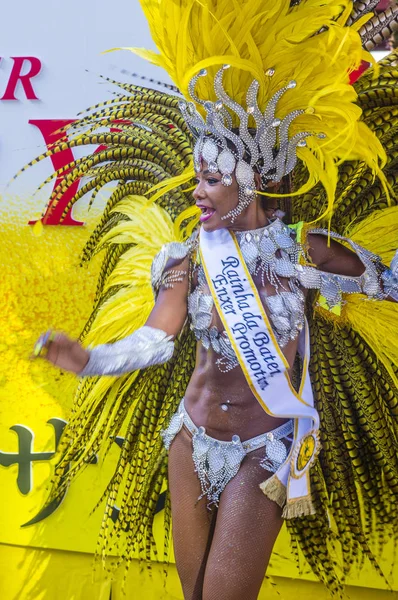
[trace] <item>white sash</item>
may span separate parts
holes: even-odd
[[[274,417],[295,419],[295,432],[292,448],[286,461],[274,475],[261,484],[261,488],[267,496],[284,506],[283,517],[289,518],[313,513],[310,491],[309,470],[319,450],[319,417],[314,405],[312,390],[308,373],[309,351],[309,339],[307,322],[300,338],[299,349],[303,357],[303,372],[299,393],[294,390],[287,372],[289,365],[276,340],[255,285],[245,263],[234,234],[225,228],[209,233],[202,228],[200,232],[200,252],[205,275],[216,307],[249,386],[264,410]]]

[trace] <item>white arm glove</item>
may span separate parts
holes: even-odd
[[[90,350],[90,356],[88,362],[82,371],[78,374],[80,377],[98,375],[108,375],[115,376],[141,369],[166,362],[172,357],[174,350],[174,342],[171,340],[172,336],[168,336],[164,331],[148,326],[143,326],[132,334],[123,339],[112,344],[107,344],[99,345]]]

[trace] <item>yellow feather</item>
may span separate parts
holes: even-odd
[[[386,368],[398,388],[398,380],[391,365],[398,367],[398,342],[397,337],[394,333],[397,327],[398,319],[398,304],[387,301],[376,301],[369,300],[360,295],[345,295],[344,317],[351,325],[366,341]],[[393,257],[397,247],[398,237],[398,206],[376,212],[358,224],[354,224],[344,233],[349,237],[372,252],[381,256],[384,263],[388,265]]]
[[[174,235],[179,241],[183,241],[189,237],[199,222],[199,218],[201,213],[200,209],[195,205],[183,211],[180,214],[176,219],[174,223]],[[186,222],[186,225],[182,225]]]
[[[372,252],[380,256],[383,262],[388,265],[392,259],[398,244],[398,205],[390,208],[379,211],[375,211],[368,217],[359,223],[352,223],[348,229],[344,232],[344,235],[351,238],[357,243],[365,247]]]
[[[168,179],[160,182],[152,187],[146,194],[153,194],[150,199],[154,203],[163,195],[168,192],[177,187],[183,185],[188,182],[194,177],[195,173],[193,163],[190,163],[186,169],[180,175],[168,178]]]
[[[356,94],[349,82],[349,74],[370,57],[362,47],[357,25],[350,27],[345,25],[352,9],[350,0],[303,0],[296,6],[290,7],[290,0],[275,0],[271,3],[260,0],[175,0],[140,0],[159,53],[134,48],[130,50],[165,69],[188,100],[188,82],[201,69],[208,69],[209,75],[200,79],[197,84],[197,94],[204,99],[214,100],[213,77],[216,70],[226,63],[231,65],[224,78],[226,91],[235,101],[244,106],[247,90],[253,78],[259,80],[259,104],[262,111],[273,94],[293,78],[297,81],[296,89],[285,94],[278,103],[277,117],[282,118],[295,109],[315,108],[315,112],[297,117],[291,127],[291,134],[306,130],[327,135],[326,140],[321,140],[314,135],[306,150],[297,152],[309,171],[307,183],[297,194],[301,194],[319,181],[325,186],[328,199],[328,212],[332,211],[337,177],[336,166],[346,160],[362,160],[378,175],[387,191],[387,183],[381,172],[385,159],[385,154],[373,133],[360,121],[361,111],[355,103]],[[183,177],[158,186],[152,199],[157,200],[162,194],[190,178],[186,170]],[[272,79],[263,74],[271,67],[276,70]]]
[[[168,213],[158,205],[141,196],[128,196],[118,203],[113,212],[121,213],[129,217],[129,221],[122,221],[111,229],[102,239],[98,249],[111,245],[124,244],[132,244],[131,248],[124,252],[106,282],[104,292],[115,286],[123,286],[112,297],[101,305],[87,337],[85,343],[95,345],[121,339],[143,325],[148,317],[154,305],[154,299],[150,279],[151,265],[155,256],[163,244],[179,240],[181,236],[175,233],[175,227]]]
[[[391,365],[398,367],[398,347],[397,336],[393,334],[395,333],[398,321],[398,304],[387,301],[376,301],[369,300],[360,295],[351,295],[346,298],[347,302],[344,308],[344,316],[350,323],[354,330],[358,332],[368,344],[375,353],[378,359],[385,367],[393,380],[396,387],[398,388],[398,379]]]

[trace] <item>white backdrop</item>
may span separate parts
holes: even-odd
[[[21,166],[46,149],[41,132],[33,125],[29,124],[29,119],[72,119],[81,110],[109,97],[114,86],[100,81],[99,74],[118,80],[139,82],[120,71],[124,69],[168,81],[166,74],[126,50],[102,55],[101,52],[114,47],[131,46],[154,48],[145,19],[138,0],[97,0],[91,3],[80,0],[36,0],[16,0],[2,4],[0,34],[0,99],[4,94],[14,63],[11,57],[33,56],[42,62],[41,72],[30,80],[38,100],[28,100],[20,81],[15,92],[17,100],[0,100],[0,194],[3,206],[12,198],[23,199],[24,204],[32,202],[32,211],[36,212],[43,207],[43,194],[33,201],[31,197],[36,185],[54,170],[49,159],[32,169],[8,186],[9,180]],[[30,64],[26,62],[22,74],[29,70]]]

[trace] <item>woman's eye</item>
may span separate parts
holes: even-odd
[[[207,179],[208,183],[213,184],[219,183],[219,180],[215,178],[209,178]]]

